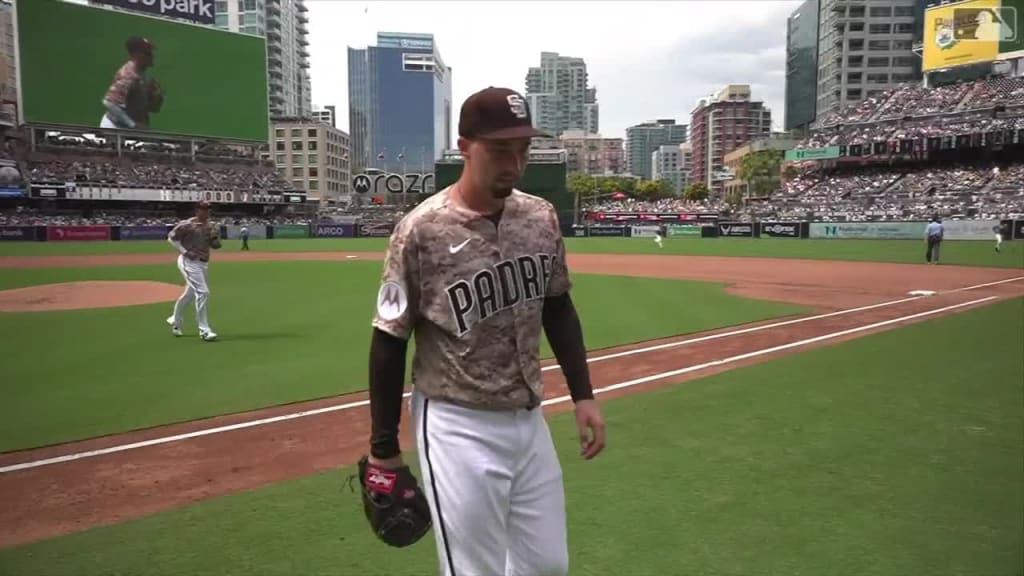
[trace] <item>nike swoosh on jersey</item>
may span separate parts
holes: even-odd
[[[449,245],[449,250],[450,254],[455,254],[462,250],[466,245],[470,242],[471,238],[467,238],[466,240],[457,245]]]

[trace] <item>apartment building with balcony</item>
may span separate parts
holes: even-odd
[[[730,180],[733,176],[724,164],[724,155],[751,141],[771,134],[771,110],[761,101],[752,99],[750,85],[734,84],[725,86],[711,96],[700,99],[691,115],[690,136],[689,140],[692,146],[691,181],[704,182],[712,195],[721,195],[723,181]]]
[[[266,37],[267,46],[267,60],[269,112],[272,117],[308,117],[312,113],[309,50],[309,11],[305,0],[216,0],[214,4],[216,26],[223,29]]]

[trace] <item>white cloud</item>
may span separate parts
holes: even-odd
[[[601,132],[608,137],[623,136],[627,126],[655,118],[673,118],[685,124],[697,99],[728,83],[751,84],[754,97],[765,100],[773,113],[773,123],[780,128],[783,118],[786,16],[800,5],[798,1],[758,1],[566,2],[550,1],[490,2],[375,2],[310,0],[310,42],[313,103],[339,107],[338,125],[347,131],[347,46],[362,47],[374,43],[378,31],[433,33],[443,60],[453,68],[453,114],[470,93],[492,84],[524,91],[527,68],[538,65],[542,50],[586,59],[591,85],[596,86],[601,109]]]

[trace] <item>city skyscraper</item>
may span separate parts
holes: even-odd
[[[267,44],[267,58],[269,113],[275,117],[308,117],[311,113],[311,83],[309,73],[308,8],[303,0],[216,0],[214,4],[216,26],[223,29],[266,37]]]
[[[444,151],[452,148],[452,68],[444,64],[432,34],[398,33],[380,32],[377,36],[377,45],[364,48],[348,48],[349,113],[353,175],[369,168],[398,173],[409,172],[433,172],[434,160],[441,158]]]
[[[687,141],[688,137],[688,127],[684,124],[676,124],[675,119],[657,119],[626,128],[626,154],[627,172],[635,176],[647,179],[652,179],[653,171],[651,162],[653,153],[665,145],[678,145]]]
[[[771,112],[762,101],[752,100],[750,85],[727,85],[711,96],[701,99],[691,115],[691,128],[690,141],[692,149],[691,182],[704,182],[711,194],[721,194],[722,182],[733,177],[724,170],[724,155],[755,139],[769,136],[771,132]]]
[[[922,78],[920,59],[913,51],[916,30],[923,29],[923,0],[869,0],[857,3],[849,3],[844,0],[820,0],[818,8],[817,59],[816,120],[827,114],[876,96],[903,83],[916,82]]]
[[[526,88],[525,95],[533,116],[534,126],[556,138],[568,130],[578,130],[593,133],[599,132],[599,106],[597,101],[596,88],[588,87],[588,76],[586,64],[583,58],[562,56],[554,52],[542,52],[540,66],[529,68],[526,77]]]
[[[791,14],[787,20],[787,35],[784,128],[786,131],[805,130],[814,122],[816,116],[817,92],[818,21],[820,0],[805,0],[798,9]]]

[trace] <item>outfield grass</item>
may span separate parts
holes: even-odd
[[[379,261],[222,263],[211,269],[210,321],[221,341],[202,343],[197,337],[191,308],[186,316],[186,338],[173,338],[164,320],[171,312],[171,303],[62,312],[0,313],[0,333],[4,334],[4,377],[0,387],[0,450],[23,448],[178,421],[357,391],[365,388],[371,316],[380,274]],[[575,274],[574,298],[580,310],[588,348],[593,349],[806,312],[802,306],[743,298],[725,293],[721,283]],[[182,284],[177,268],[170,264],[163,266],[9,269],[0,278],[0,288],[82,280],[155,280]],[[551,357],[549,346],[542,341],[542,356]]]
[[[569,252],[592,253],[637,253],[797,258],[914,263],[924,263],[924,243],[914,240],[782,239],[761,238],[757,239],[728,238],[708,239],[667,238],[663,248],[658,248],[651,239],[615,238],[565,238]],[[30,255],[134,253],[172,253],[173,248],[163,241],[126,241],[122,242],[14,242],[0,243],[0,255]],[[1024,241],[1004,242],[1002,253],[994,253],[994,241],[948,241],[942,247],[943,264],[1024,268]],[[306,239],[254,240],[250,242],[252,249],[261,252],[310,251],[382,251],[386,249],[387,238],[335,239]],[[240,246],[239,241],[225,241],[225,251],[236,251]]]
[[[604,402],[611,447],[594,462],[580,461],[571,413],[552,417],[552,429],[565,469],[568,496],[572,574],[637,574],[855,574],[859,576],[929,575],[1010,575],[1022,572],[1024,434],[1022,430],[1024,322],[1024,300],[1017,299],[649,392]],[[421,575],[437,570],[432,534],[410,549],[395,550],[375,541],[364,519],[357,494],[343,487],[348,468],[228,496],[113,526],[0,551],[0,573],[20,575],[139,574],[358,574]]]

